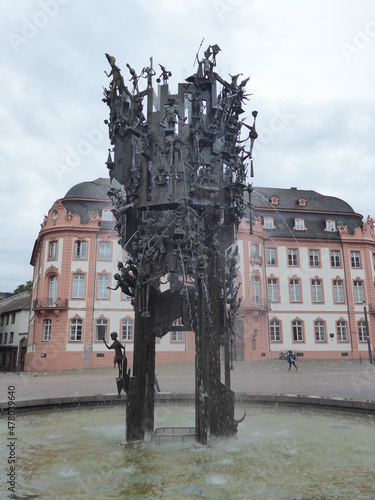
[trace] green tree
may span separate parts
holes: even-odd
[[[13,293],[17,294],[26,291],[30,293],[32,292],[32,288],[33,282],[29,280],[24,284],[19,285],[14,291]]]

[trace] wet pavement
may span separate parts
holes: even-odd
[[[375,401],[375,366],[363,361],[301,361],[297,362],[298,371],[288,371],[288,362],[281,360],[266,361],[234,362],[234,369],[231,373],[231,387],[236,393],[259,394],[278,394],[341,398]],[[62,397],[72,397],[117,394],[115,379],[118,370],[108,369],[89,369],[63,372],[16,372],[0,373],[0,402],[7,402],[8,387],[14,386],[17,401]],[[179,364],[157,365],[156,371],[161,392],[171,393],[194,394],[194,364]]]

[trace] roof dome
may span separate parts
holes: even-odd
[[[64,199],[69,198],[78,198],[101,199],[108,199],[108,191],[111,186],[110,179],[104,178],[99,178],[93,181],[88,181],[77,184],[70,188],[64,197]],[[113,181],[112,184],[113,187]]]

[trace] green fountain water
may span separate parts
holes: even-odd
[[[208,447],[192,442],[145,442],[126,445],[124,428],[125,416],[123,407],[70,410],[17,415],[16,494],[20,497],[51,499],[78,498],[102,499],[107,498],[187,498],[316,499],[375,499],[375,487],[373,479],[375,468],[375,430],[373,417],[333,411],[267,406],[246,406],[247,417],[240,426],[236,437],[228,439],[211,439]],[[155,418],[157,427],[181,425],[194,426],[194,406],[157,406]],[[7,456],[7,430],[2,425],[1,456]],[[6,473],[2,472],[2,492],[6,494]],[[239,417],[243,408],[237,408]]]

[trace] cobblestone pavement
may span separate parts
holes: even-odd
[[[231,373],[231,386],[234,391],[252,394],[281,394],[343,398],[375,401],[375,365],[370,365],[368,361],[304,361],[297,362],[298,371],[288,371],[288,362],[280,360],[267,361],[235,362],[234,369]],[[17,401],[33,399],[104,394],[116,394],[115,378],[118,372],[111,369],[90,369],[65,372],[54,372],[46,373],[40,372],[0,373],[0,402],[6,402],[8,386],[15,386]],[[188,363],[173,365],[158,365],[156,369],[161,392],[178,393],[194,393],[194,365]]]

